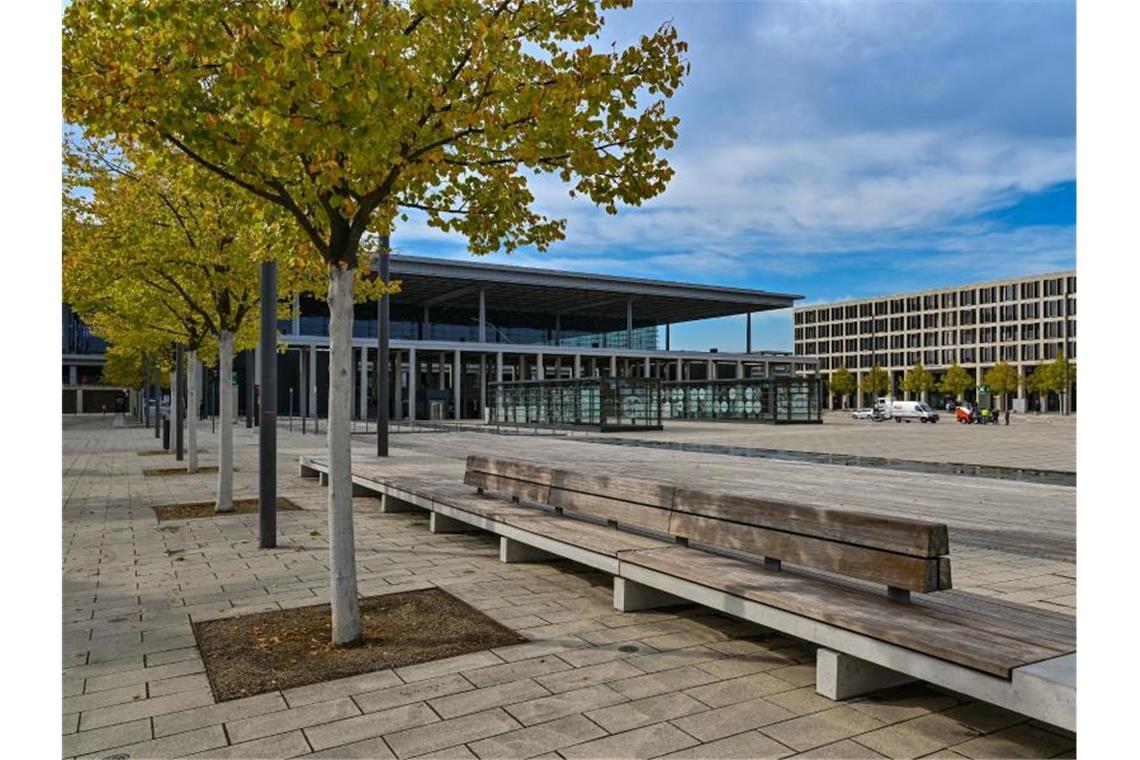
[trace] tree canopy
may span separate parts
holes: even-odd
[[[959,397],[975,387],[974,377],[956,362],[946,371],[938,387],[940,391],[954,396]]]
[[[864,393],[869,393],[876,396],[886,393],[891,389],[891,380],[889,374],[880,365],[876,364],[870,371],[863,376],[860,386],[860,390]]]
[[[982,379],[994,394],[1007,394],[1017,392],[1020,380],[1017,369],[1006,362],[1001,362],[986,370]]]
[[[460,0],[444,3],[431,0],[281,3],[198,0],[194,2],[139,3],[132,0],[75,0],[63,13],[64,116],[96,135],[125,134],[148,145],[169,144],[218,175],[287,211],[326,262],[357,267],[359,242],[368,230],[387,234],[398,216],[417,209],[433,227],[463,233],[475,253],[532,245],[540,249],[563,236],[564,223],[534,212],[528,177],[552,173],[612,214],[619,203],[636,205],[663,191],[673,172],[661,153],[675,142],[678,119],[666,112],[665,101],[683,81],[685,44],[668,23],[626,49],[596,49],[587,41],[603,28],[603,10],[631,5],[631,0],[565,0],[542,2]]]
[[[848,396],[856,391],[856,381],[854,375],[845,367],[841,367],[831,375],[829,382],[830,391],[841,396]]]
[[[909,370],[905,374],[901,384],[902,390],[917,394],[930,391],[935,389],[936,383],[933,374],[924,368],[921,363],[917,363]]]

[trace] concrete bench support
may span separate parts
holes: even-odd
[[[433,533],[458,533],[473,532],[479,529],[459,520],[447,516],[437,512],[432,512],[430,516],[430,531]]]
[[[318,471],[318,484],[321,486],[328,486],[329,478],[328,473],[323,471]]]
[[[554,560],[561,559],[556,555],[551,553],[505,537],[500,536],[500,559],[502,563],[532,562]]]
[[[318,478],[319,470],[307,465],[303,460],[299,464],[299,476],[303,478]]]
[[[629,612],[688,604],[686,600],[680,598],[622,577],[615,577],[613,581],[613,601],[615,609],[624,612]]]
[[[407,501],[388,494],[381,494],[380,512],[385,514],[392,513],[403,513],[408,512],[421,511],[421,508]]]
[[[353,482],[352,487],[352,497],[364,497],[381,498],[381,494],[372,489]]]
[[[916,680],[908,676],[855,657],[820,647],[817,651],[816,673],[817,679],[816,692],[833,700],[840,700],[908,683]]]

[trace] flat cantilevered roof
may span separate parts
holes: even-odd
[[[401,292],[393,298],[393,304],[424,306],[442,305],[478,308],[479,291],[484,290],[487,309],[612,318],[625,318],[627,303],[632,300],[637,323],[668,324],[792,307],[802,295],[770,292],[752,289],[581,273],[481,262],[392,255],[389,278],[401,281]]]

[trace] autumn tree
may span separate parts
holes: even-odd
[[[900,386],[903,391],[918,395],[924,394],[932,390],[936,387],[936,383],[933,374],[924,368],[921,363],[916,363],[911,369],[906,372]]]
[[[853,374],[844,366],[835,371],[831,376],[829,382],[829,388],[831,392],[840,395],[845,409],[848,398],[856,389],[856,380]]]
[[[965,393],[975,387],[974,377],[956,362],[945,372],[938,386],[939,391],[945,394],[949,394],[960,400]]]
[[[326,269],[330,315],[329,527],[333,643],[346,644],[359,638],[352,518],[349,428],[353,279],[365,233],[389,235],[410,209],[422,213],[430,226],[464,235],[473,254],[530,246],[542,250],[563,236],[565,222],[538,213],[529,180],[550,173],[612,214],[621,203],[635,205],[662,192],[673,173],[662,154],[676,139],[677,118],[667,113],[665,100],[683,81],[685,46],[668,23],[625,48],[592,45],[603,27],[603,10],[629,6],[632,0],[503,0],[304,2],[208,0],[145,4],[129,0],[76,0],[65,9],[63,52],[65,117],[97,134],[130,134],[147,144],[170,144],[218,176],[288,212]]]
[[[1017,369],[1003,360],[989,369],[983,375],[983,383],[989,387],[992,392],[1001,396],[1003,409],[1008,409],[1008,394],[1017,392],[1020,382],[1020,378]]]
[[[863,376],[859,390],[864,394],[869,394],[873,397],[877,397],[888,392],[891,388],[891,378],[887,371],[883,369],[880,365],[876,364],[870,371]]]

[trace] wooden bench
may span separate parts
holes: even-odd
[[[463,481],[405,473],[405,469],[362,460],[353,464],[354,490],[382,497],[381,512],[428,510],[432,532],[483,530],[499,535],[502,562],[566,559],[612,574],[614,607],[624,612],[694,602],[817,644],[817,692],[836,700],[914,679],[924,680],[1070,730],[1075,730],[1075,627],[1073,617],[952,590],[947,527],[927,522],[701,491],[687,485],[588,474],[523,461],[474,456],[467,459]],[[328,471],[324,457],[301,457],[301,475],[316,478]]]
[[[553,510],[561,523],[572,517],[603,524],[613,532],[634,531],[657,540],[657,546],[619,548],[614,590],[615,608],[630,611],[688,602],[703,604],[821,644],[816,691],[838,700],[919,677],[1074,730],[1075,686],[1056,670],[1067,671],[1072,662],[1057,662],[1076,652],[1071,632],[1048,616],[1027,608],[945,593],[952,587],[947,526],[930,522],[716,493],[652,481],[587,474],[517,461],[470,455],[463,481],[480,493],[505,495],[515,502]],[[1010,698],[984,676],[1000,679],[1015,695]],[[1042,631],[1025,627],[1035,619],[1043,621]],[[565,536],[575,530],[563,524],[559,532]]]

